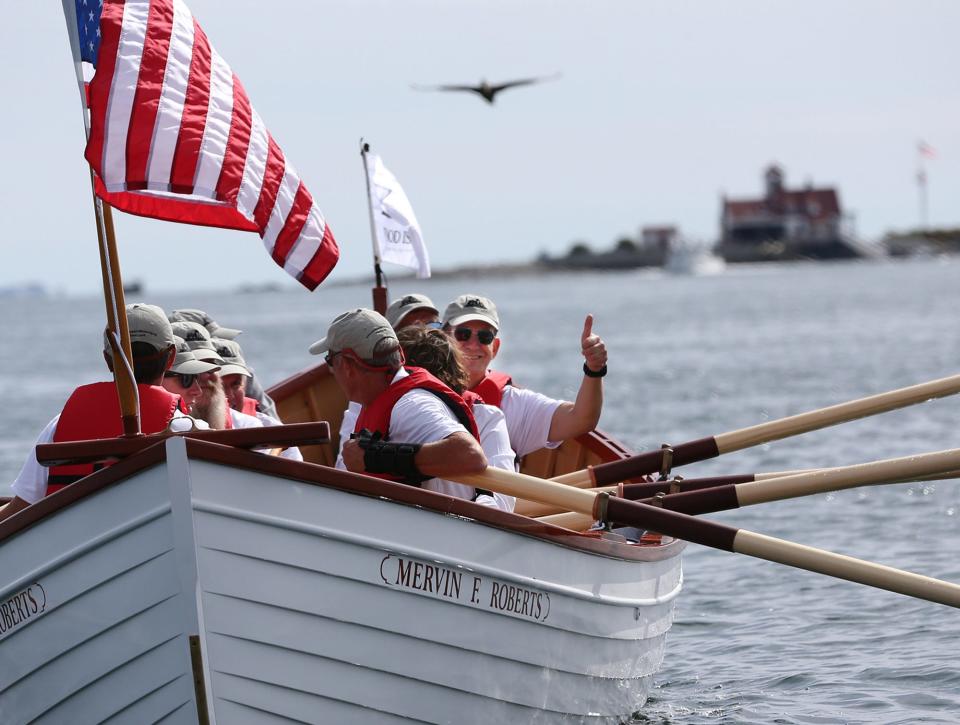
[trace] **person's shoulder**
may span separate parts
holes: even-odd
[[[264,425],[262,421],[257,418],[235,410],[230,409],[230,414],[235,428],[242,428],[263,427]]]
[[[498,407],[479,402],[472,405],[472,412],[478,424],[482,426],[484,423],[497,421],[504,418],[503,411]]]
[[[255,417],[265,426],[278,426],[283,425],[282,421],[275,417],[263,412],[258,411]]]
[[[419,388],[413,388],[402,395],[397,401],[396,405],[401,405],[405,407],[413,406],[420,407],[428,407],[433,408],[438,406],[445,409],[447,407],[437,395],[427,390]]]

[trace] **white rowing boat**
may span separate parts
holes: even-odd
[[[257,722],[287,720],[303,722],[620,722],[642,707],[661,661],[681,578],[681,541],[667,540],[651,545],[626,543],[615,536],[581,534],[416,488],[176,436],[95,474],[0,523],[0,654],[0,722]]]

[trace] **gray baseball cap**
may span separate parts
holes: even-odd
[[[220,326],[207,312],[197,309],[185,309],[175,310],[169,315],[170,322],[181,321],[185,321],[194,322],[204,326],[213,337],[218,337],[222,339],[232,339],[243,333],[241,330]]]
[[[140,303],[126,305],[127,324],[131,343],[136,342],[147,343],[158,351],[176,345],[173,331],[164,311],[158,306]],[[104,351],[110,353],[111,349],[105,335],[104,340]]]
[[[170,324],[174,334],[184,339],[192,352],[197,359],[212,362],[222,366],[223,362],[219,357],[210,335],[206,328],[199,323],[186,321],[177,321]]]
[[[325,337],[309,346],[309,353],[317,355],[330,351],[335,352],[350,350],[361,360],[374,360],[377,347],[382,341],[391,340],[399,348],[399,344],[396,334],[387,319],[375,311],[360,308],[338,315],[331,324]],[[384,352],[382,346],[380,352]]]
[[[495,304],[488,298],[473,294],[466,294],[458,297],[446,306],[443,318],[444,326],[455,326],[470,321],[476,320],[485,322],[493,326],[495,330],[499,330],[499,318]]]
[[[220,375],[223,376],[234,374],[239,374],[248,377],[252,377],[252,374],[243,357],[241,348],[239,344],[232,340],[225,339],[214,337],[212,341],[219,357],[223,360],[224,364],[221,366]]]
[[[177,348],[176,357],[173,365],[170,369],[171,372],[182,374],[198,374],[220,370],[219,366],[211,362],[204,361],[197,359],[186,341],[179,337],[175,337]]]
[[[431,310],[439,315],[439,311],[436,306],[429,297],[421,294],[410,294],[393,301],[386,310],[385,316],[390,325],[394,327],[407,315],[412,312],[421,309],[427,309]]]

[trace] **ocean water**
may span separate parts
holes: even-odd
[[[711,277],[675,277],[658,272],[499,277],[396,283],[390,296],[421,290],[441,304],[464,291],[490,295],[500,307],[503,343],[498,365],[522,384],[558,397],[573,397],[580,379],[579,336],[588,311],[611,352],[602,427],[636,450],[690,440],[960,372],[960,258],[900,262],[741,266]],[[684,558],[685,586],[651,698],[636,723],[960,723],[960,611],[738,555],[690,545]],[[857,489],[756,506],[709,516],[726,524],[960,583],[960,479]],[[99,342],[105,314],[100,299],[22,299],[0,298],[4,345],[0,347],[0,391],[11,413],[0,422],[0,492],[6,492],[36,436],[75,385],[104,377]],[[737,452],[680,470],[686,477],[856,463],[957,447],[960,398],[948,398]],[[201,306],[227,325],[246,330],[239,340],[266,385],[317,361],[305,351],[339,311],[369,304],[369,289],[360,285],[260,294],[206,292],[146,295],[145,300],[168,308]]]

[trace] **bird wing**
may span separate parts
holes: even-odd
[[[415,90],[426,91],[467,91],[479,93],[481,90],[479,87],[467,85],[440,85],[426,86],[414,84],[410,87]]]
[[[549,76],[527,78],[508,81],[491,86],[490,90],[493,94],[508,88],[538,83],[556,79],[560,77],[560,72]]]

